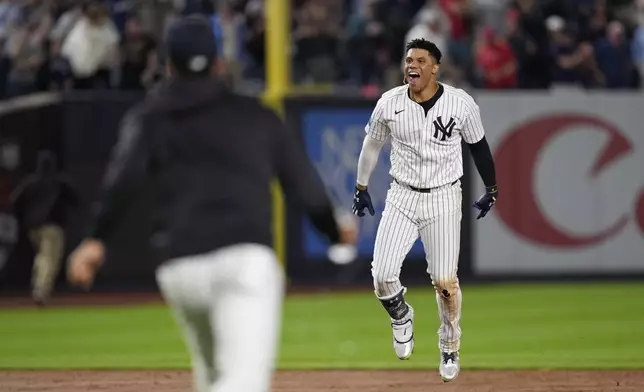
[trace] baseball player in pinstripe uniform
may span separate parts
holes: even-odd
[[[463,174],[462,141],[468,144],[478,171],[486,187],[486,193],[472,204],[480,211],[477,219],[485,216],[495,203],[497,196],[494,162],[485,136],[478,106],[470,95],[464,91],[436,81],[442,55],[436,45],[422,38],[408,42],[405,63],[405,84],[385,92],[378,101],[365,130],[366,134],[358,163],[357,181],[353,204],[353,214],[363,217],[365,207],[373,217],[375,212],[368,191],[368,183],[382,147],[387,140],[392,141],[390,174],[393,178],[376,236],[372,267],[375,293],[390,317],[395,352],[400,359],[409,359],[414,348],[414,309],[404,299],[406,289],[399,280],[402,263],[416,240],[420,237],[424,247],[429,274],[435,289],[441,324],[438,331],[440,355],[439,373],[445,383],[454,380],[460,372],[459,356],[461,329],[459,324],[462,298],[457,273],[460,243],[462,195],[460,178]]]

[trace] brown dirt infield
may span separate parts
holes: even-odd
[[[320,392],[324,391],[363,392],[426,392],[430,391],[455,392],[628,392],[644,391],[644,372],[630,371],[464,371],[454,383],[443,384],[435,371],[282,371],[275,375],[272,392]],[[191,374],[186,371],[9,371],[0,373],[0,392],[86,392],[91,391],[114,392],[191,392]]]

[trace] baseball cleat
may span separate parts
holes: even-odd
[[[413,309],[409,305],[409,312],[407,316],[401,320],[391,322],[393,333],[393,344],[395,352],[399,359],[404,360],[408,359],[412,354],[414,346],[413,321]]]
[[[449,382],[454,380],[458,375],[460,371],[459,351],[450,353],[444,352],[441,353],[441,360],[439,368],[439,372],[441,377],[444,382]]]

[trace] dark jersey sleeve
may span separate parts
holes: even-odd
[[[334,214],[334,210],[318,172],[314,168],[299,140],[291,133],[277,116],[272,113],[270,115],[272,133],[274,134],[274,145],[273,158],[278,178],[283,189],[287,196],[294,199],[306,212],[315,228],[322,233],[333,243],[339,242],[340,236],[337,223]]]
[[[115,226],[122,218],[124,213],[127,208],[136,188],[145,177],[150,166],[152,146],[143,129],[139,112],[134,109],[127,112],[122,121],[119,131],[118,139],[113,149],[104,175],[101,194],[92,212],[92,224],[90,228],[89,237],[102,240],[111,235]]]
[[[468,145],[478,172],[486,187],[496,185],[496,177],[494,161],[491,152],[488,142],[484,136],[481,140],[473,144]]]

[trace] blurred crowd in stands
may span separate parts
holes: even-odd
[[[360,87],[364,93],[376,93],[401,83],[405,42],[422,36],[436,43],[443,53],[442,80],[460,87],[495,89],[542,89],[564,85],[584,88],[635,89],[644,86],[644,0],[291,0],[293,82],[297,84],[328,84]],[[227,66],[229,77],[239,83],[263,81],[265,49],[264,0],[0,0],[0,99],[40,91],[70,89],[102,89],[145,90],[162,77],[163,53],[159,44],[168,25],[177,15],[196,13],[208,15],[213,23],[213,32],[220,40],[220,54]]]

